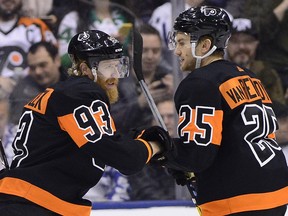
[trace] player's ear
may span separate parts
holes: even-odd
[[[84,75],[88,75],[89,76],[91,72],[90,68],[88,66],[85,62],[81,62],[83,63],[80,63],[79,68],[83,76]]]
[[[203,54],[206,54],[212,47],[212,42],[210,38],[204,38],[206,39],[202,40],[200,46],[201,44],[201,49]]]

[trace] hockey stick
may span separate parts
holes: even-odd
[[[133,33],[133,68],[139,83],[148,103],[151,110],[154,116],[158,123],[158,125],[165,129],[167,132],[167,128],[159,112],[151,94],[149,91],[142,72],[142,59],[143,43],[143,39],[140,33],[136,30],[134,30]],[[201,211],[198,206],[196,202],[196,191],[194,186],[194,182],[190,179],[187,179],[188,183],[186,185],[192,197],[192,201],[196,207],[200,215],[201,215]]]
[[[133,68],[142,90],[143,91],[147,101],[155,119],[156,119],[159,125],[167,131],[166,125],[165,124],[160,114],[152,97],[150,93],[147,85],[144,79],[144,77],[142,71],[142,59],[143,43],[143,39],[141,35],[138,31],[134,30],[133,35]]]
[[[3,165],[5,169],[9,169],[9,165],[5,152],[3,146],[1,138],[0,140],[0,161],[2,165]]]

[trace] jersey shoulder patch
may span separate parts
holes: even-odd
[[[24,106],[26,108],[42,114],[45,114],[48,102],[49,99],[54,90],[50,88],[47,88],[45,91],[37,95],[37,96]]]
[[[39,26],[40,28],[44,30],[48,30],[48,26],[40,19],[36,18],[25,17],[21,17],[19,20],[18,24],[21,25],[29,26],[34,24],[35,25]]]

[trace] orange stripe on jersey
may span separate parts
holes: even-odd
[[[107,122],[103,121],[102,116],[104,115],[103,110],[104,109],[100,109],[100,110],[92,114],[92,112],[88,112],[84,113],[84,112],[80,115],[81,117],[81,122],[77,121],[76,117],[72,114],[68,114],[57,118],[60,126],[62,130],[66,131],[77,145],[80,147],[90,141],[91,142],[95,142],[100,139],[101,139],[102,135],[105,134],[112,135],[116,131],[115,124],[112,118],[109,116],[108,120],[110,124],[109,125],[109,129],[111,126],[111,132],[112,134],[107,133],[103,128],[107,127]],[[84,124],[89,121],[89,124]],[[90,139],[86,137],[89,136],[90,134]],[[81,123],[82,121],[83,125],[82,127]]]
[[[274,133],[272,133],[268,135],[268,138],[273,139],[277,138],[276,137],[276,134]]]
[[[45,91],[39,94],[27,104],[24,107],[26,108],[42,114],[45,114],[48,102],[49,99],[54,90],[50,88],[47,88]]]
[[[213,129],[212,142],[213,144],[220,145],[222,138],[222,129],[223,111],[221,110],[216,110],[214,116],[205,116],[204,118],[204,122],[206,122],[210,123]],[[222,124],[219,124],[220,123]]]
[[[286,187],[276,191],[263,193],[253,194],[242,195],[226,199],[220,200],[215,201],[203,204],[199,206],[202,212],[202,216],[228,215],[232,213],[247,211],[251,211],[267,209],[273,208],[284,205],[288,204],[288,187]]]
[[[79,205],[71,203],[65,201],[60,199],[52,194],[30,183],[20,179],[8,177],[3,178],[5,179],[0,180],[0,192],[3,193],[18,196],[26,199],[61,215],[69,215],[74,216],[72,215],[79,216],[77,215],[85,216],[89,216],[91,212],[91,207],[89,206]]]
[[[146,147],[148,151],[148,158],[146,162],[146,164],[149,162],[152,156],[152,151],[153,153],[152,148],[149,142],[146,141],[140,138],[135,139],[138,140],[145,144]]]
[[[87,143],[88,141],[86,137],[85,138],[85,134],[91,132],[91,129],[89,128],[85,130],[83,130],[80,128],[79,127],[73,116],[73,114],[69,114],[61,117],[58,117],[58,121],[60,126],[62,130],[66,131],[77,145],[80,147]]]
[[[233,109],[244,103],[249,103],[260,99],[264,103],[271,103],[271,100],[269,96],[263,86],[260,80],[246,76],[239,76],[241,77],[236,77],[228,80],[222,84],[220,85],[219,89],[221,93],[230,107],[232,109]]]

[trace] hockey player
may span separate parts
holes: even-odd
[[[233,63],[222,59],[230,35],[231,23],[227,13],[222,8],[203,6],[189,9],[181,13],[176,19],[174,25],[174,30],[169,37],[170,47],[175,49],[173,53],[179,57],[181,71],[191,71],[182,81],[177,88],[174,99],[179,118],[178,131],[179,139],[174,139],[175,149],[167,157],[166,167],[194,172],[196,177],[197,201],[203,216],[221,216],[226,215],[257,216],[284,216],[288,200],[288,170],[282,150],[275,140],[275,132],[277,128],[277,121],[271,106],[271,100],[261,83],[252,72]]]
[[[113,167],[127,175],[135,173],[141,170],[154,154],[159,153],[161,144],[169,143],[169,135],[161,127],[153,127],[146,130],[135,140],[117,133],[112,119],[109,112],[110,104],[117,100],[117,87],[118,79],[127,76],[129,67],[128,57],[123,56],[122,45],[114,38],[101,31],[93,30],[79,33],[71,39],[68,50],[73,63],[70,79],[57,83],[54,87],[48,88],[24,106],[24,110],[19,122],[19,127],[13,145],[15,154],[10,168],[0,172],[0,208],[1,216],[31,215],[66,215],[89,216],[91,209],[91,202],[82,198],[88,190],[98,182],[106,165]],[[160,150],[166,150],[162,146]]]

